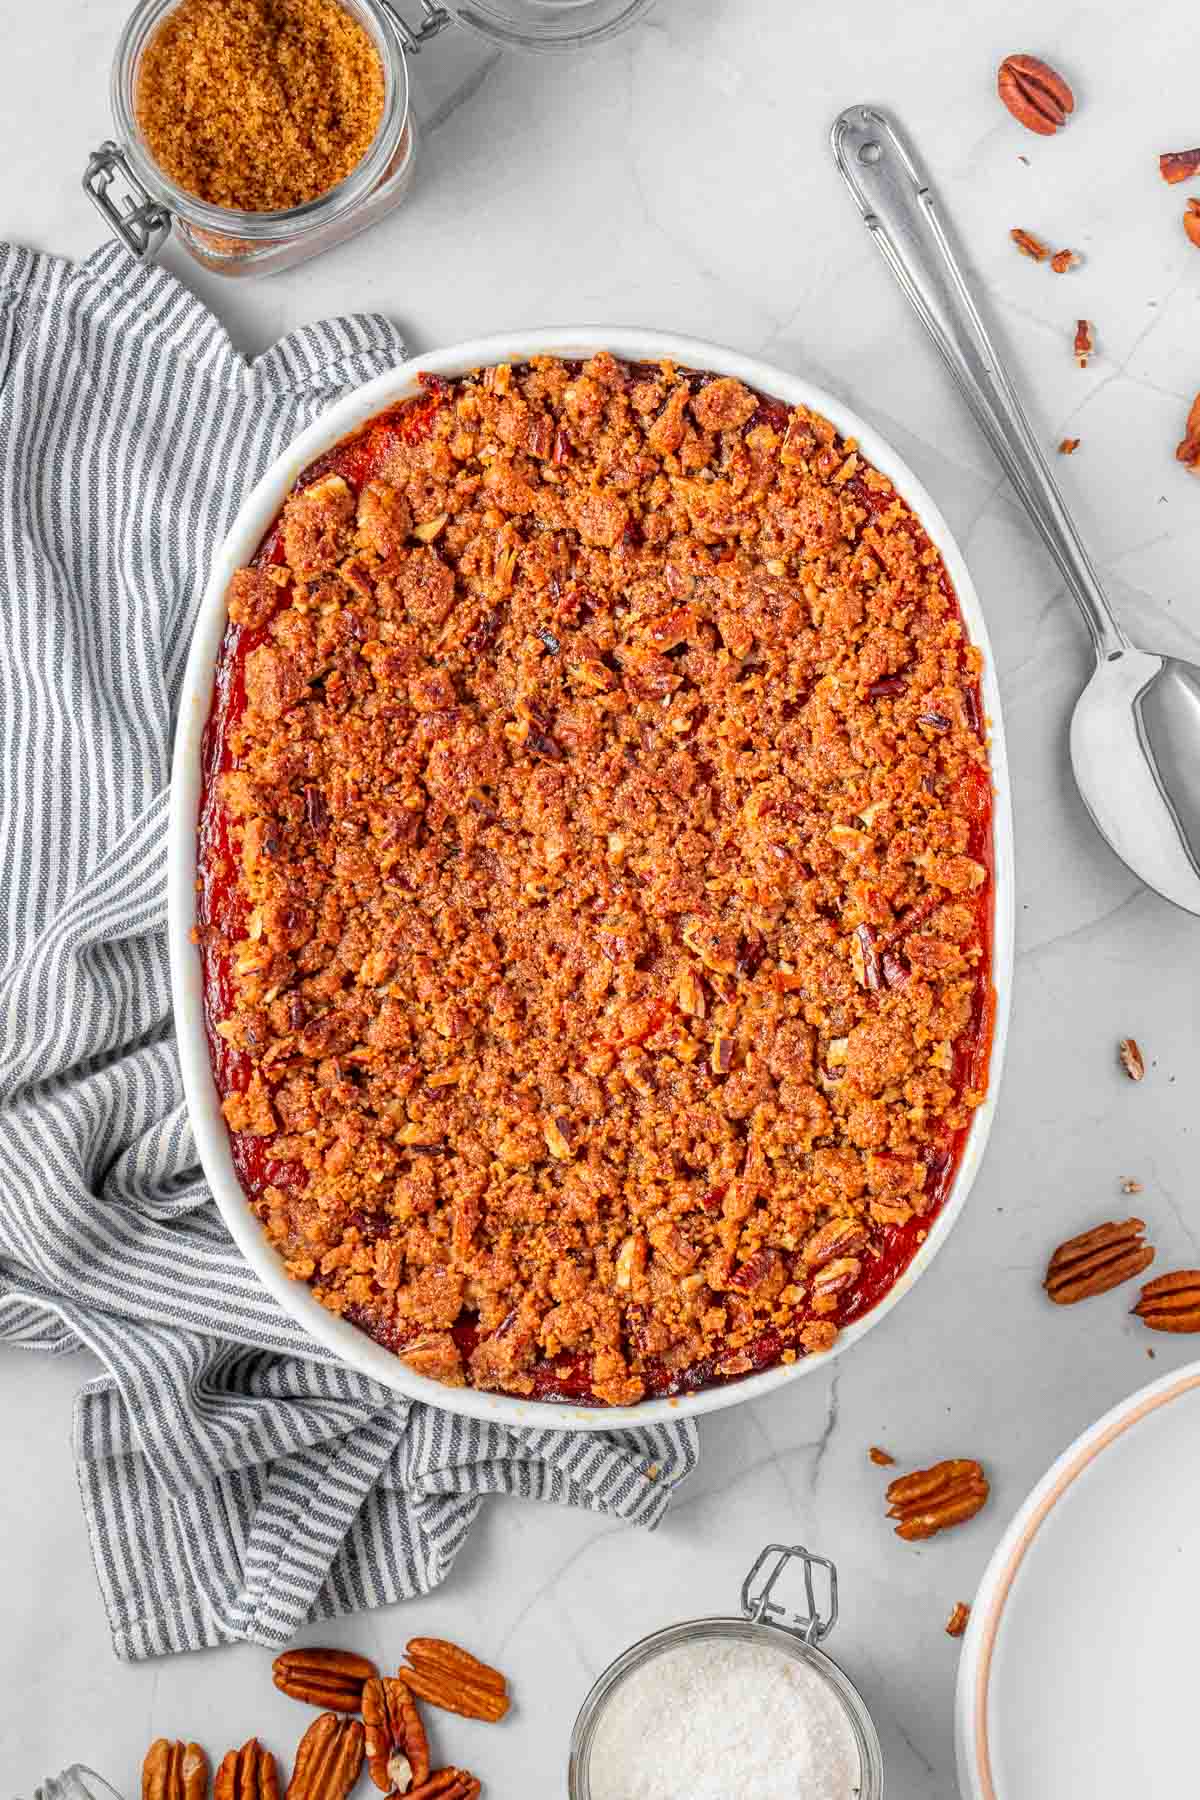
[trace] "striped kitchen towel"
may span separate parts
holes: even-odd
[[[87,1346],[106,1368],[77,1397],[73,1446],[95,1562],[118,1656],[133,1658],[243,1639],[282,1646],[307,1622],[425,1592],[445,1578],[486,1494],[499,1492],[587,1507],[653,1526],[698,1454],[693,1426],[591,1435],[476,1424],[408,1402],[329,1359],[260,1287],[228,1237],[197,1166],[173,1043],[165,933],[165,814],[172,724],[193,616],[213,553],[244,494],[278,452],[343,391],[390,367],[404,355],[398,331],[378,315],[335,319],[293,333],[251,363],[236,353],[218,321],[175,279],[110,244],[77,266],[0,244],[0,1340],[57,1354]]]

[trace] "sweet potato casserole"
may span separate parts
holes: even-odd
[[[544,358],[425,385],[303,473],[252,566],[237,571],[206,746],[198,908],[214,1067],[244,1189],[290,1274],[415,1369],[451,1384],[612,1404],[703,1386],[830,1347],[840,1326],[872,1307],[909,1262],[952,1182],[972,1109],[983,1097],[990,1036],[990,783],[978,670],[941,557],[893,486],[822,418],[756,394],[734,379],[598,355],[583,364]]]

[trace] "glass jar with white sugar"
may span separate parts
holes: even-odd
[[[572,1735],[568,1781],[571,1800],[883,1800],[883,1768],[877,1732],[860,1694],[837,1664],[818,1647],[837,1621],[837,1572],[833,1564],[799,1546],[768,1545],[743,1582],[741,1617],[712,1617],[678,1623],[634,1644],[599,1677],[585,1700]],[[785,1567],[795,1558],[803,1569],[807,1611],[793,1614],[771,1596]],[[817,1571],[822,1571],[829,1590],[824,1610],[816,1598]]]

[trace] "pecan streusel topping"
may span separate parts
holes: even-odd
[[[201,934],[221,1017],[213,1052],[235,1142],[263,1140],[248,1191],[290,1274],[429,1375],[519,1394],[555,1389],[613,1404],[829,1347],[840,1323],[876,1300],[916,1248],[982,1094],[989,1026],[989,785],[977,672],[939,555],[893,486],[822,418],[671,364],[629,367],[602,353],[581,366],[550,358],[429,385],[308,471],[259,558],[230,584],[223,751],[208,799]]]

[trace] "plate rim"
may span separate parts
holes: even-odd
[[[826,1368],[884,1320],[930,1265],[961,1214],[980,1168],[998,1103],[1013,989],[1015,892],[1011,788],[995,659],[983,610],[964,557],[933,497],[888,440],[835,396],[804,376],[697,338],[640,327],[592,324],[496,333],[407,359],[336,400],[286,446],[246,495],[214,556],[195,619],[177,712],[168,821],[168,923],[172,1000],[184,1091],[201,1165],[219,1210],[247,1264],[296,1325],[313,1336],[313,1357],[337,1360],[406,1397],[479,1420],[513,1426],[609,1431],[669,1423],[742,1404]],[[446,1386],[414,1373],[360,1330],[322,1308],[303,1285],[291,1280],[263,1234],[237,1178],[209,1062],[199,958],[191,938],[195,906],[196,832],[201,786],[201,744],[225,622],[225,591],[233,569],[248,561],[302,469],[377,412],[419,391],[419,373],[453,376],[499,361],[520,362],[536,355],[587,356],[603,350],[628,360],[668,361],[736,377],[759,391],[824,414],[845,438],[853,438],[913,510],[945,562],[971,642],[983,655],[982,689],[993,791],[993,863],[992,978],[994,1013],[987,1098],[975,1112],[952,1190],[909,1267],[878,1304],[842,1332],[830,1351],[697,1392],[646,1400],[627,1407],[595,1408]]]
[[[1054,1462],[1019,1507],[987,1565],[977,1591],[957,1676],[955,1735],[959,1786],[971,1800],[1003,1800],[993,1779],[988,1711],[989,1687],[997,1641],[1015,1579],[1040,1530],[1061,1499],[1111,1445],[1153,1413],[1200,1386],[1200,1360],[1166,1374],[1122,1400],[1080,1434]]]

